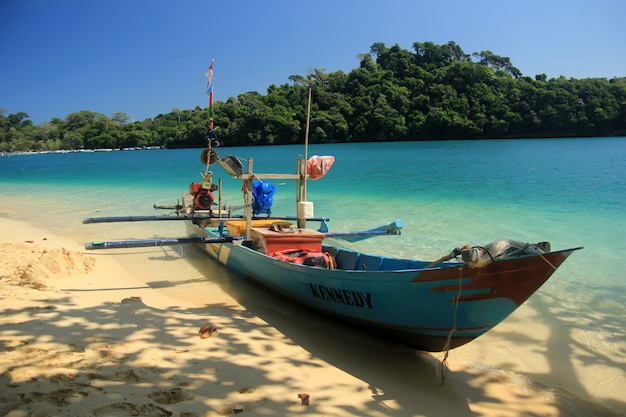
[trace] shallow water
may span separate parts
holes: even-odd
[[[574,253],[546,285],[517,312],[490,333],[452,353],[477,369],[501,368],[577,396],[590,397],[616,410],[626,410],[622,395],[626,382],[626,349],[624,305],[626,301],[625,271],[621,266],[621,250],[626,249],[626,179],[626,138],[592,138],[588,139],[452,141],[430,142],[311,145],[307,154],[334,155],[337,161],[326,177],[308,183],[308,200],[315,202],[315,215],[329,217],[332,231],[361,230],[398,218],[406,224],[400,237],[383,237],[350,244],[361,250],[414,258],[434,259],[463,244],[480,245],[506,238],[532,242],[550,241],[554,250],[585,245],[585,250]],[[198,149],[30,155],[0,158],[0,208],[15,217],[83,241],[180,236],[185,232],[178,222],[129,223],[100,225],[81,225],[84,217],[155,214],[152,204],[173,204],[203,170]],[[203,294],[195,264],[202,261],[200,253],[175,246],[156,256],[149,250],[137,249],[129,252],[127,267],[161,282],[175,275],[179,281],[190,280],[184,289]],[[294,172],[296,156],[305,153],[301,146],[218,148],[219,155],[234,154],[242,158],[254,157],[255,172]],[[276,181],[274,215],[292,215],[295,207],[293,182]],[[240,184],[215,166],[214,175],[224,177],[224,199],[240,198]],[[225,271],[209,264],[202,273],[218,281]]]

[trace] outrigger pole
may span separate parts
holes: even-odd
[[[194,214],[192,215],[185,214],[173,216],[171,215],[153,216],[119,216],[99,217],[85,218],[82,222],[83,224],[106,223],[129,222],[152,221],[169,221],[199,219],[215,219],[215,217],[202,214]],[[271,219],[278,220],[296,220],[297,218],[293,216],[272,216]],[[245,216],[234,216],[230,217],[223,217],[222,220],[240,220],[245,218]],[[330,221],[330,219],[326,217],[317,217],[315,218],[310,218],[307,220],[316,221]],[[267,219],[267,217],[257,216],[252,216],[251,220],[260,220]]]
[[[85,248],[88,250],[125,248],[148,247],[176,246],[182,244],[199,243],[203,243],[207,244],[212,243],[222,243],[231,242],[235,240],[242,240],[244,237],[234,236],[228,236],[224,237],[209,238],[199,237],[177,238],[152,239],[148,240],[105,241],[99,241],[89,242],[85,244]]]

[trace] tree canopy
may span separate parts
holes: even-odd
[[[325,68],[316,68],[303,75],[292,75],[285,84],[268,86],[266,94],[248,92],[214,103],[214,120],[219,140],[229,146],[284,144],[302,143],[305,131],[308,89],[313,89],[309,143],[543,137],[609,136],[626,134],[626,78],[549,79],[543,74],[526,77],[506,58],[485,50],[467,55],[455,42],[439,45],[429,42],[414,42],[412,51],[378,42],[372,45],[369,52],[358,55],[360,65],[346,74],[342,71],[327,73]],[[209,109],[198,107],[186,110],[174,108],[172,112],[130,124],[125,113],[115,113],[110,117],[86,110],[34,126],[24,111],[11,114],[0,110],[0,151],[118,148],[158,146],[172,148],[205,146],[209,128]]]

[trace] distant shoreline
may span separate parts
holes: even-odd
[[[135,151],[148,150],[162,150],[185,149],[202,149],[202,147],[179,147],[169,148],[162,146],[148,146],[144,147],[112,148],[83,149],[61,150],[35,151],[13,151],[15,152],[6,151],[0,152],[0,156],[5,157],[27,155],[54,154],[82,153],[105,152]],[[626,138],[626,135],[617,134],[610,136],[579,136],[539,137],[518,137],[496,138],[466,139],[440,139],[424,140],[402,141],[369,141],[313,143],[310,145],[328,145],[346,143],[363,143],[420,142],[468,141],[519,140],[538,140],[561,139],[621,138]],[[248,147],[271,146],[287,146],[295,144],[271,144],[267,145],[249,145],[245,146],[237,145],[227,145],[224,147]]]
[[[93,149],[62,150],[38,151],[27,151],[5,152],[0,153],[0,156],[6,157],[11,156],[31,155],[50,154],[58,154],[81,153],[106,152],[133,151],[144,150],[156,150],[167,149],[160,146],[151,146],[149,147],[126,148],[118,149],[111,148]]]

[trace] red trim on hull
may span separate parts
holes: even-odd
[[[523,303],[542,286],[575,249],[565,251],[553,252],[542,255],[508,259],[498,261],[480,269],[472,269],[465,265],[455,268],[445,268],[429,270],[420,273],[413,281],[417,282],[449,280],[458,282],[435,287],[433,292],[451,292],[455,293],[459,291],[458,281],[462,277],[461,289],[465,291],[484,290],[483,293],[461,296],[459,302],[475,301],[502,297],[511,299],[518,307]],[[456,302],[453,297],[449,302]]]

